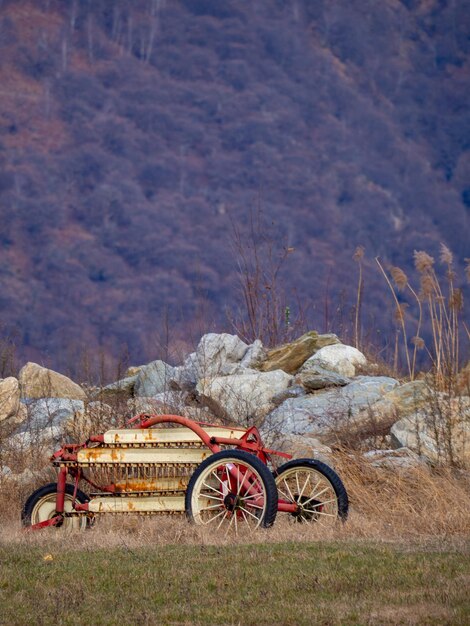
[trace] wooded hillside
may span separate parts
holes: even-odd
[[[277,249],[292,247],[282,275],[292,310],[297,306],[295,292],[308,309],[309,326],[341,332],[335,312],[340,302],[354,304],[357,269],[351,259],[357,244],[366,247],[363,321],[374,331],[391,327],[391,308],[385,310],[386,288],[373,261],[375,255],[412,273],[413,249],[424,249],[436,256],[443,241],[461,262],[469,253],[470,172],[469,47],[470,12],[463,2],[446,1],[299,0],[3,0],[0,5],[0,318],[3,334],[14,333],[23,358],[40,359],[59,368],[68,365],[81,346],[98,347],[117,356],[127,344],[132,362],[153,359],[167,319],[180,337],[188,339],[195,319],[204,324],[226,325],[226,307],[234,309],[239,301],[236,254],[231,250],[232,222],[245,234],[251,212],[261,209],[272,232],[264,231]]]

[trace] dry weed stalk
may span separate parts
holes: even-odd
[[[463,308],[463,291],[455,286],[456,276],[453,263],[453,255],[447,246],[441,244],[440,262],[446,266],[446,274],[447,290],[445,291],[435,269],[435,259],[424,251],[414,251],[415,266],[420,276],[420,289],[419,293],[413,288],[406,275],[400,268],[394,267],[390,269],[391,281],[379,258],[375,259],[388,285],[393,297],[397,312],[397,316],[402,332],[408,373],[411,380],[415,379],[417,351],[425,348],[432,363],[438,385],[445,388],[447,379],[455,380],[460,364],[460,319]],[[407,332],[407,325],[402,304],[398,299],[397,292],[409,291],[418,307],[418,317],[415,334],[411,341],[413,349],[411,358]],[[423,321],[423,303],[425,303],[431,325],[432,343],[428,348],[420,335]],[[467,278],[470,276],[470,262],[466,269]],[[468,330],[464,324],[467,334]]]
[[[354,336],[355,348],[360,349],[361,340],[360,339],[360,312],[362,299],[363,287],[363,259],[365,251],[364,246],[358,246],[355,251],[353,256],[353,260],[357,262],[359,267],[359,271],[358,284],[356,298]]]
[[[270,227],[264,223],[262,212],[259,208],[256,212],[250,212],[248,233],[244,234],[236,223],[232,220],[232,242],[237,264],[244,312],[236,317],[229,315],[229,319],[236,332],[241,338],[249,343],[259,338],[266,345],[271,347],[284,342],[293,331],[298,332],[305,327],[305,312],[297,298],[297,315],[293,320],[291,307],[287,303],[284,291],[280,284],[280,274],[289,256],[295,251],[286,244],[279,248]]]

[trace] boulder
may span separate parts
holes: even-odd
[[[138,375],[134,375],[119,380],[106,386],[99,390],[98,395],[102,397],[110,397],[114,396],[127,397],[131,397],[133,394]]]
[[[32,402],[27,406],[28,417],[17,429],[13,435],[9,438],[9,442],[23,448],[29,446],[33,443],[47,444],[51,446],[56,444],[64,437],[66,422],[74,417],[75,413],[80,413],[84,411],[84,403],[80,400],[76,400],[52,397],[39,399]]]
[[[18,381],[15,377],[9,377],[5,379],[0,379],[0,422],[9,418],[16,416],[20,403],[20,393]]]
[[[273,396],[287,388],[292,380],[291,376],[280,370],[263,373],[255,371],[243,374],[205,378],[199,381],[196,389],[199,394],[200,401],[204,402],[219,417],[227,421],[236,423],[245,426],[256,423],[273,408],[272,400]]]
[[[333,455],[332,449],[314,437],[290,435],[283,435],[277,439],[270,441],[269,445],[277,450],[285,452],[292,455],[295,459],[308,458],[313,458],[326,463],[331,466],[334,466]]]
[[[260,371],[266,372],[280,369],[288,373],[293,374],[302,366],[305,361],[323,347],[340,343],[338,337],[333,334],[328,334],[320,335],[315,331],[310,331],[294,341],[290,343],[280,346],[269,351],[265,359],[259,366]]]
[[[122,427],[124,420],[116,414],[112,407],[104,402],[98,401],[88,403],[84,410],[75,412],[70,418],[65,420],[64,425],[64,432],[68,440],[75,442],[82,442],[92,435],[96,435],[114,427]]]
[[[61,374],[32,362],[28,362],[20,371],[19,376],[19,381],[22,398],[27,399],[54,398],[67,398],[73,400],[85,400],[86,394],[80,386],[67,377]]]
[[[220,334],[210,333],[202,337],[195,352],[188,355],[182,366],[175,367],[170,382],[170,389],[185,391],[193,391],[199,379],[242,373],[249,367],[256,363],[264,352],[261,342],[255,341],[250,347],[237,336],[224,333]]]
[[[128,367],[125,373],[125,378],[133,377],[138,375],[140,371],[146,365],[141,365],[139,366],[132,366]]]
[[[366,357],[360,351],[353,347],[341,344],[328,345],[320,349],[303,364],[302,371],[318,367],[335,372],[346,377],[354,377],[356,373],[356,366],[361,365],[363,366],[367,364]]]
[[[398,380],[386,377],[376,377],[360,376],[346,386],[322,391],[301,397],[287,399],[280,406],[267,416],[262,427],[263,433],[267,436],[277,436],[281,434],[308,435],[319,437],[325,442],[336,439],[337,432],[347,427],[351,420],[361,411],[374,404],[388,392],[398,385]],[[329,439],[323,439],[327,434]]]
[[[370,450],[363,455],[366,460],[374,467],[385,468],[395,470],[405,470],[425,465],[425,460],[409,448],[403,447],[395,450],[391,449],[383,450]]]
[[[276,407],[282,404],[286,399],[291,398],[301,397],[306,395],[306,391],[304,387],[300,385],[293,385],[283,390],[273,396],[271,400],[272,404]]]
[[[71,417],[77,412],[84,412],[84,401],[65,398],[50,397],[52,398],[44,398],[36,400],[28,405],[28,417],[26,422],[18,428],[18,432],[23,432],[28,429],[33,430],[40,430],[59,426],[67,419]]]
[[[429,403],[430,391],[426,383],[420,380],[406,383],[395,387],[374,404],[359,412],[351,421],[347,430],[344,434],[349,443],[364,440],[372,436],[382,436],[389,432],[394,423],[404,417],[416,415],[420,408]]]
[[[467,395],[455,398],[445,398],[445,394],[437,394],[436,398],[428,406],[421,408],[396,422],[391,429],[392,442],[396,448],[409,447],[418,454],[424,456],[432,462],[457,464],[470,467],[470,399]]]
[[[185,404],[185,394],[170,390],[155,395],[151,397],[138,397],[128,400],[128,408],[136,415],[140,413],[161,414],[181,414],[181,411]]]
[[[202,337],[196,349],[195,362],[197,370],[197,379],[206,378],[229,374],[233,373],[233,365],[238,366],[250,347],[237,336],[224,333],[220,334],[210,333]]]
[[[141,368],[135,380],[134,387],[134,395],[137,397],[153,397],[168,390],[170,385],[170,381],[173,377],[175,368],[160,360],[156,360]]]
[[[191,353],[185,360],[183,365],[174,368],[170,382],[170,389],[182,391],[192,391],[195,389],[198,379],[198,370],[196,353]]]
[[[241,367],[250,369],[255,368],[261,363],[266,356],[267,353],[260,340],[256,339],[248,348],[240,363]]]
[[[333,371],[324,369],[317,364],[312,364],[309,368],[302,371],[296,376],[295,381],[309,391],[315,391],[330,387],[338,387],[345,386],[351,383],[352,379],[341,375]]]

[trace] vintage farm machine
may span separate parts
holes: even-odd
[[[286,513],[293,520],[324,525],[347,517],[348,498],[341,480],[328,465],[313,459],[292,460],[292,455],[264,448],[258,429],[254,427],[246,429],[205,424],[181,416],[140,414],[128,421],[128,428],[108,430],[103,434],[91,437],[83,444],[68,444],[53,454],[50,461],[59,469],[57,482],[43,486],[30,495],[23,507],[22,518],[23,524],[33,529],[52,527],[85,529],[93,518],[105,513],[170,514],[186,514],[194,523],[220,529],[237,531],[271,526],[278,512]],[[269,468],[271,454],[291,459],[272,472]],[[78,487],[86,485],[86,492]]]

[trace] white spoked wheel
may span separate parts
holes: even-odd
[[[339,477],[328,465],[313,459],[301,459],[291,461],[281,466],[274,474],[280,500],[290,504],[295,503],[298,511],[289,514],[292,521],[310,524],[314,523],[323,526],[327,526],[336,522],[338,518],[345,520],[348,512],[348,499],[346,491]]]
[[[30,495],[23,508],[22,515],[22,521],[24,525],[31,526],[49,520],[56,516],[56,507],[57,487],[57,483],[51,483],[37,490]],[[84,530],[87,525],[87,518],[85,514],[80,514],[69,517],[65,516],[61,525],[52,527],[67,531],[78,530]],[[67,483],[64,501],[64,511],[68,513],[73,511],[72,503],[73,501],[73,486]],[[80,490],[77,494],[77,501],[82,503],[87,501],[87,496]]]
[[[214,454],[203,462],[196,470],[190,480],[186,494],[186,511],[191,521],[199,525],[203,525],[215,530],[223,530],[236,533],[250,532],[259,527],[270,527],[274,521],[277,510],[277,492],[274,480],[268,468],[256,457],[243,451],[228,450]]]

